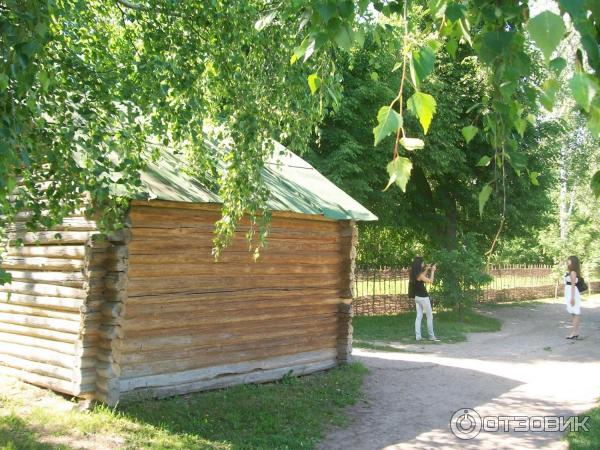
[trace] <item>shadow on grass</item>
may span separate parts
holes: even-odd
[[[408,312],[395,315],[375,316],[360,316],[353,318],[354,338],[361,342],[360,346],[363,346],[365,341],[391,342],[408,343],[415,343],[415,312]],[[501,323],[498,319],[472,311],[463,313],[462,321],[456,312],[448,311],[439,311],[434,314],[434,329],[437,337],[444,343],[452,343],[464,341],[467,333],[476,332],[492,332],[501,330]],[[418,344],[435,344],[424,339]],[[421,327],[425,329],[425,317]]]
[[[53,445],[40,442],[38,433],[31,429],[24,420],[12,414],[4,416],[0,416],[0,448],[3,450],[67,450],[67,447],[60,445]]]

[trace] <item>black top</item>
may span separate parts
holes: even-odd
[[[422,297],[428,297],[428,293],[424,282],[420,280],[409,280],[409,298],[414,298],[415,296]]]

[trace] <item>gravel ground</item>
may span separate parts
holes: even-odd
[[[503,323],[502,331],[494,333],[473,333],[464,343],[433,345],[398,345],[404,352],[386,352],[355,349],[354,358],[369,368],[370,372],[365,381],[365,400],[349,409],[350,424],[347,428],[331,430],[321,444],[321,449],[517,449],[567,449],[562,432],[518,431],[515,427],[525,428],[528,422],[511,422],[508,431],[494,432],[483,430],[471,440],[460,440],[450,431],[450,419],[457,410],[472,408],[482,417],[501,416],[569,416],[581,413],[595,406],[600,393],[600,297],[585,301],[582,313],[582,337],[576,341],[565,340],[571,323],[562,302],[546,301],[538,304],[487,309],[485,313],[500,318]],[[494,418],[486,422],[493,428]]]

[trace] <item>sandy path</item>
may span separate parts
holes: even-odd
[[[351,425],[344,429],[331,430],[321,445],[321,449],[487,449],[563,449],[567,447],[560,432],[481,432],[473,440],[460,440],[451,433],[449,425],[452,414],[462,408],[472,408],[482,416],[541,416],[578,414],[596,405],[596,400],[600,395],[600,298],[584,302],[582,340],[573,342],[565,340],[569,319],[561,303],[547,302],[540,305],[494,309],[489,312],[503,321],[502,332],[471,334],[467,342],[432,346],[409,346],[410,354],[355,349],[354,356],[371,370],[365,381],[365,400],[350,409]]]

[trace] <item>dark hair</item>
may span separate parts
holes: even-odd
[[[418,276],[423,272],[423,262],[424,260],[422,256],[416,256],[413,260],[413,261],[411,265],[410,277],[410,281],[416,282]]]
[[[573,255],[574,256],[569,256],[567,260],[567,266],[570,271],[575,271],[578,276],[581,274],[581,265],[580,261],[578,257]],[[570,260],[570,265],[569,263]]]

